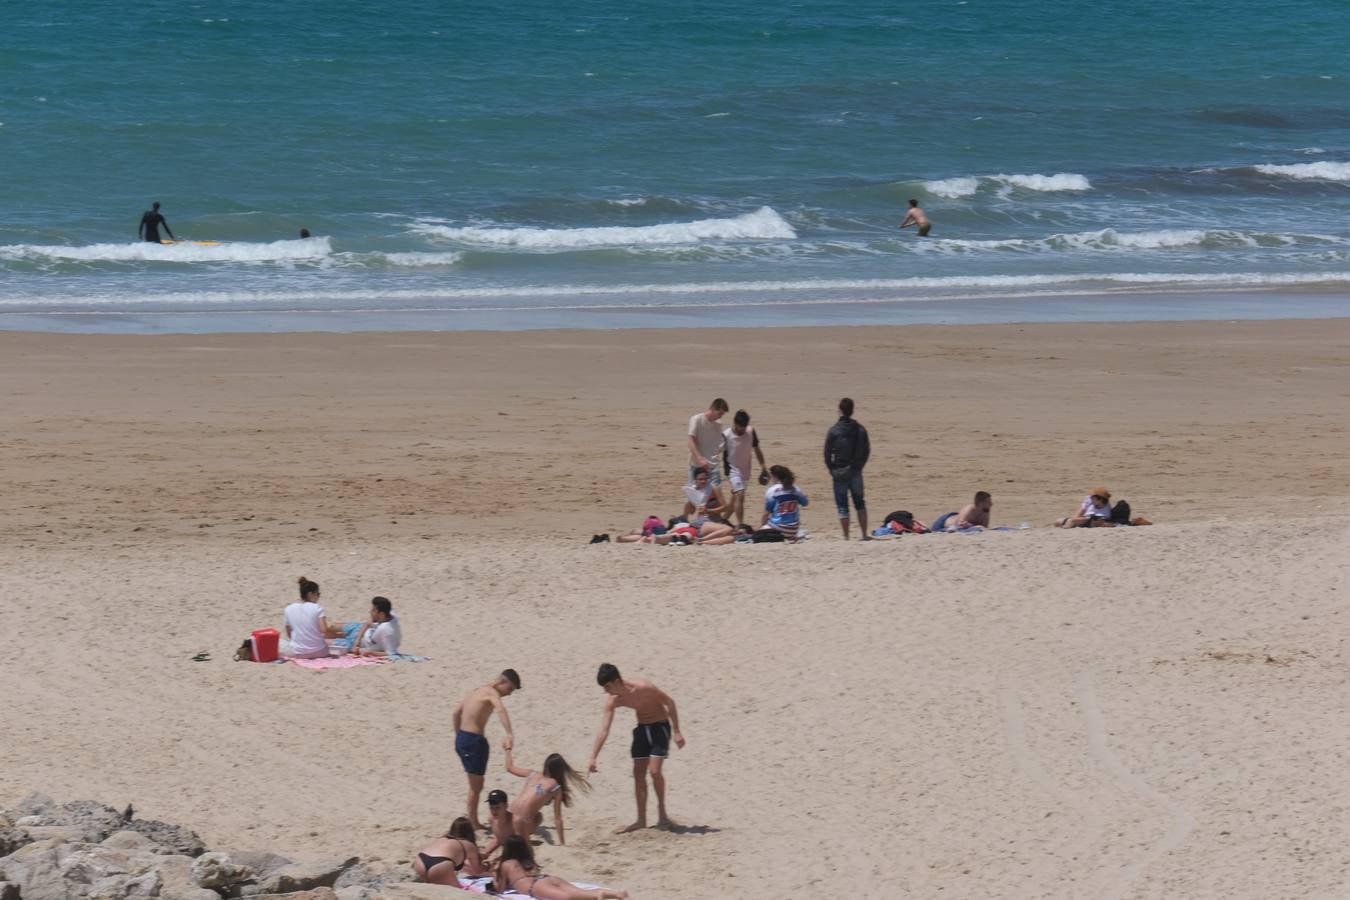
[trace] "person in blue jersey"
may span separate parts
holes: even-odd
[[[152,208],[144,213],[138,227],[138,237],[147,242],[162,243],[158,230],[161,226],[171,240],[176,240],[163,215],[159,212],[161,205],[158,201],[152,203]]]
[[[765,495],[765,506],[761,527],[782,533],[787,541],[797,540],[800,528],[800,509],[810,504],[805,493],[795,486],[795,476],[786,466],[774,465],[769,470],[772,482]]]

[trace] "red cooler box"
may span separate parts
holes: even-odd
[[[278,630],[270,629],[254,630],[251,635],[251,659],[255,662],[273,662],[279,658],[279,644],[280,636]]]

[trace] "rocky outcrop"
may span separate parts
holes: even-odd
[[[130,805],[121,811],[97,802],[81,801],[60,804],[40,794],[29,794],[12,809],[0,811],[0,900],[136,900],[153,897],[162,900],[257,900],[376,900],[384,895],[386,887],[413,879],[408,865],[389,866],[374,862],[362,863],[358,856],[302,854],[284,856],[270,852],[208,852],[198,834],[182,826],[136,818]]]

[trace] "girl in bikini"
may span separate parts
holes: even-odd
[[[445,836],[435,840],[416,854],[413,859],[413,870],[420,880],[429,883],[459,887],[458,875],[475,876],[484,875],[488,873],[483,865],[471,823],[464,817],[458,817],[452,824]]]
[[[493,885],[497,893],[513,890],[537,900],[628,900],[628,892],[606,889],[583,889],[561,878],[543,873],[534,858],[532,850],[527,840],[519,835],[510,835],[503,844],[502,856],[497,868]]]
[[[587,792],[591,787],[587,779],[571,767],[560,754],[552,753],[545,759],[542,773],[515,766],[510,747],[505,750],[506,770],[512,774],[526,779],[525,784],[510,808],[516,835],[527,840],[542,823],[542,809],[551,803],[554,809],[554,823],[559,845],[565,845],[565,836],[562,807],[572,805],[572,784]]]

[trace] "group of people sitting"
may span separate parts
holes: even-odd
[[[461,887],[460,878],[491,877],[487,890],[498,894],[511,890],[539,900],[627,900],[627,892],[601,888],[582,888],[560,877],[544,873],[536,859],[529,839],[543,822],[544,807],[553,806],[555,832],[560,845],[566,845],[562,808],[572,804],[574,790],[589,791],[589,782],[557,753],[548,754],[540,770],[529,770],[515,765],[510,741],[503,741],[507,772],[525,780],[515,800],[510,802],[505,791],[494,789],[487,795],[492,841],[480,850],[472,823],[466,816],[455,819],[447,833],[424,847],[413,857],[412,869],[422,882]]]
[[[623,543],[682,544],[714,545],[731,543],[795,542],[803,537],[800,510],[809,505],[809,497],[796,485],[794,473],[786,466],[773,465],[763,473],[763,483],[768,484],[758,527],[745,523],[743,506],[735,508],[710,481],[709,469],[700,466],[694,469],[691,482],[683,487],[685,501],[682,513],[667,520],[650,515],[638,529],[617,537],[617,541]],[[743,504],[744,489],[733,495]],[[741,521],[733,525],[729,518],[734,515]]]
[[[281,645],[281,656],[296,659],[312,659],[347,653],[360,656],[398,656],[402,637],[400,624],[389,599],[381,596],[373,597],[367,619],[361,621],[331,622],[321,602],[320,585],[302,576],[298,579],[300,599],[284,609],[284,639]]]

